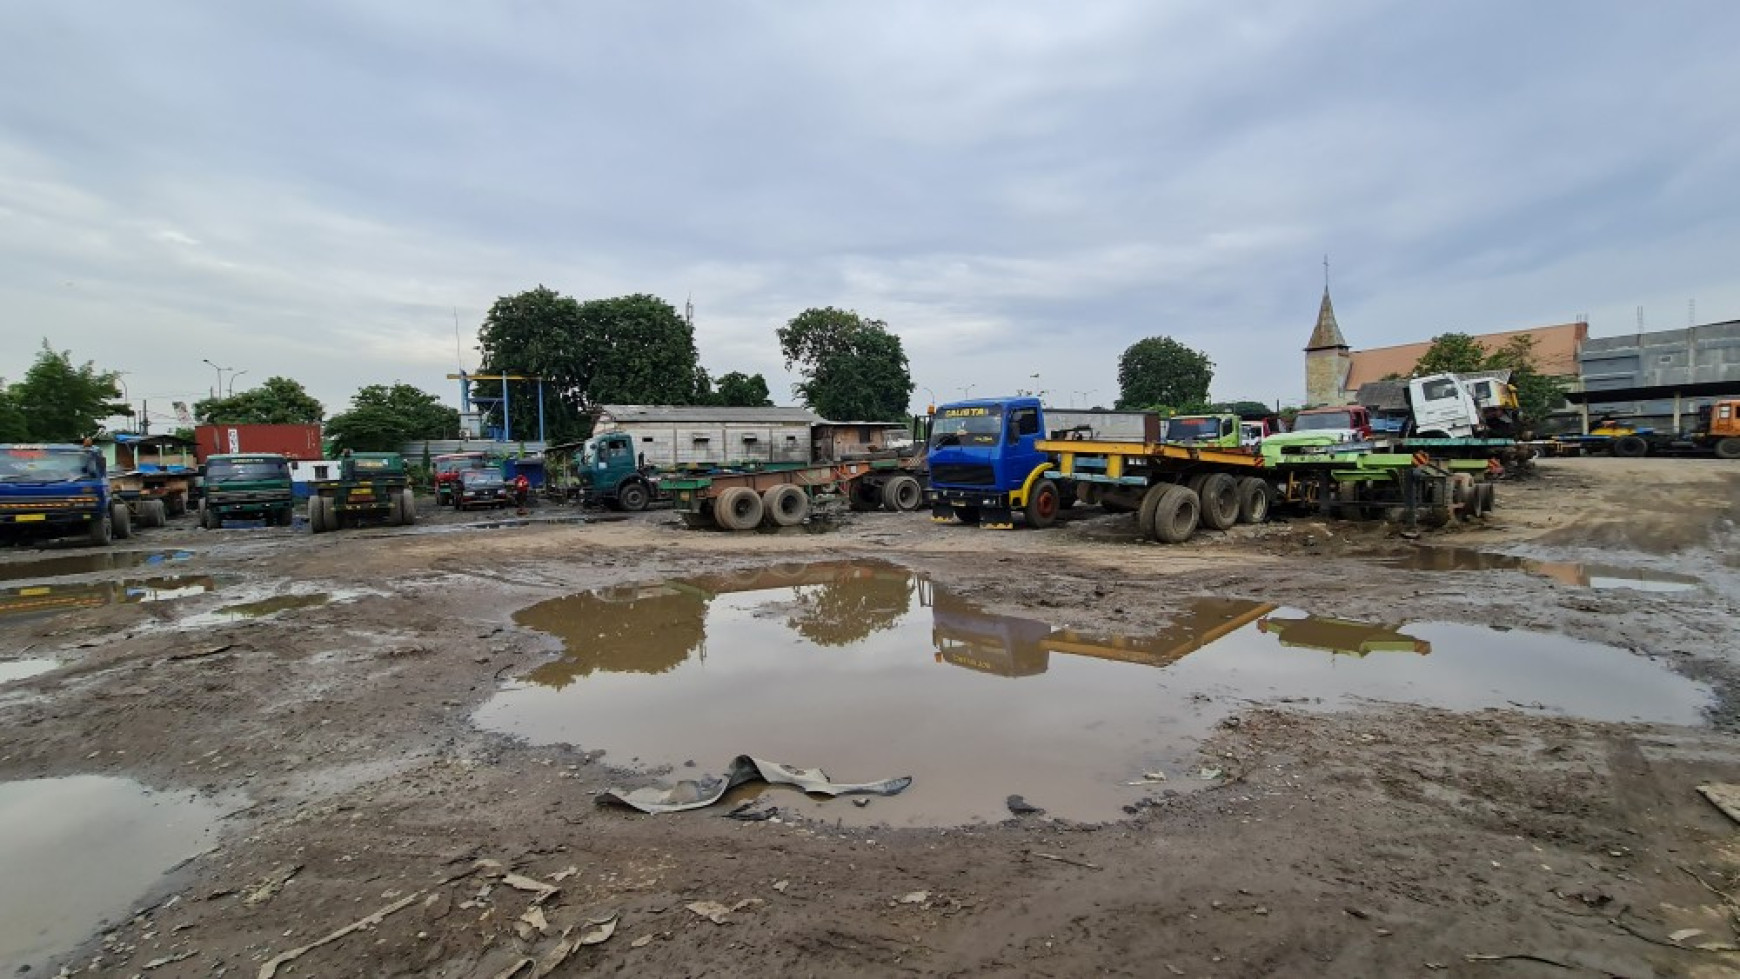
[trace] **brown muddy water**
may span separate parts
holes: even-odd
[[[194,552],[185,550],[169,551],[138,551],[94,550],[88,552],[15,562],[0,563],[0,581],[27,581],[128,569],[144,566],[158,566],[189,560],[195,556]]]
[[[1598,589],[1627,589],[1656,592],[1675,592],[1696,589],[1702,582],[1696,577],[1672,572],[1598,564],[1549,561],[1464,548],[1431,546],[1417,548],[1407,556],[1385,563],[1389,566],[1419,571],[1458,572],[1481,571],[1518,571],[1550,579],[1571,586]]]
[[[116,604],[164,601],[195,596],[215,590],[219,587],[217,580],[210,576],[181,575],[93,583],[51,584],[0,589],[0,626],[8,620],[18,620],[44,614]]]
[[[1006,819],[1005,797],[1017,793],[1054,816],[1085,821],[1114,820],[1144,796],[1206,784],[1196,747],[1214,723],[1252,702],[1280,702],[1337,710],[1376,700],[1458,709],[1531,709],[1602,720],[1699,724],[1711,690],[1625,650],[1549,635],[1441,623],[1359,622],[1322,617],[1255,601],[1186,597],[1169,627],[1150,634],[1120,635],[1077,623],[987,613],[906,569],[876,563],[825,563],[597,591],[546,601],[520,612],[518,622],[561,638],[565,653],[502,689],[474,715],[481,727],[536,741],[605,750],[608,763],[674,768],[673,779],[716,771],[738,753],[824,770],[836,781],[864,782],[911,775],[912,788],[859,809],[846,800],[818,802],[787,792],[797,813],[850,824],[945,825]]]
[[[155,793],[131,780],[87,775],[0,783],[0,973],[44,975],[48,960],[72,949],[95,931],[130,914],[166,871],[210,846],[220,809],[214,802],[183,793]]]

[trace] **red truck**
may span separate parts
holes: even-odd
[[[433,460],[436,501],[438,506],[454,505],[462,473],[471,470],[482,470],[493,468],[486,454],[480,451],[438,455]]]

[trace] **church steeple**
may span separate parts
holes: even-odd
[[[1318,318],[1305,351],[1309,352],[1318,350],[1333,349],[1347,350],[1348,346],[1340,330],[1334,314],[1327,283],[1322,297]]]

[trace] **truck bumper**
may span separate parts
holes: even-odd
[[[1008,494],[989,489],[932,487],[928,494],[934,521],[938,523],[959,521],[992,529],[1008,529],[1013,527],[1013,514]]]

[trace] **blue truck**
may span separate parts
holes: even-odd
[[[114,539],[131,537],[131,515],[126,503],[112,494],[103,455],[92,447],[74,444],[4,444],[0,446],[0,538],[9,543],[46,538],[84,536],[94,545],[107,545]]]
[[[1076,490],[1072,480],[1045,477],[1054,466],[1051,456],[1035,444],[1045,439],[1110,439],[1156,443],[1160,437],[1158,417],[1149,413],[1046,408],[1036,396],[965,400],[940,406],[932,413],[928,446],[930,491],[928,495],[934,521],[1010,529],[1018,512],[1030,527],[1043,528],[1055,522],[1059,513],[1076,503]]]

